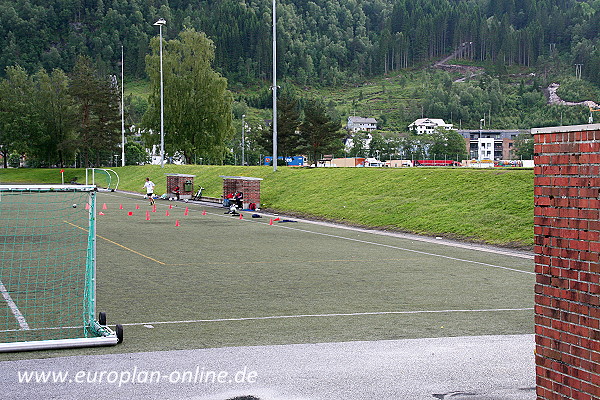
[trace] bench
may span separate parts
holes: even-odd
[[[200,199],[200,201],[204,201],[216,203],[222,204],[223,202],[223,198],[213,197],[205,196],[201,196]]]

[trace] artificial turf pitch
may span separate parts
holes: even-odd
[[[274,222],[272,217],[252,218],[252,212],[242,212],[242,217],[225,214],[226,209],[191,203],[156,201],[156,210],[139,196],[119,193],[99,193],[97,202],[97,237],[97,310],[107,312],[108,324],[124,324],[125,340],[119,346],[0,355],[0,360],[86,354],[118,353],[231,346],[351,341],[495,334],[521,334],[533,332],[533,260],[327,226],[289,219]]]

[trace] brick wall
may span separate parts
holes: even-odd
[[[243,200],[244,208],[248,208],[250,203],[255,203],[260,208],[260,186],[261,178],[229,177],[224,177],[223,184],[223,196],[227,197],[228,194],[232,194],[238,191],[243,192]]]
[[[193,185],[194,181],[194,175],[172,174],[167,176],[167,193],[169,197],[175,197],[174,191],[177,186],[179,187],[181,199],[187,199],[191,198],[194,193],[194,189]],[[190,181],[192,182],[192,191],[185,191],[185,182]]]
[[[537,391],[538,399],[600,399],[600,214],[600,124],[534,129],[535,177],[535,218],[534,222],[536,283],[535,288],[535,323]]]

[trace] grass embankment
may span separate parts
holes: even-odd
[[[143,166],[115,168],[120,178],[119,189],[143,193],[144,178],[148,176],[157,184],[156,193],[164,193],[166,189],[165,173],[196,174],[195,184],[205,187],[204,195],[218,197],[222,195],[222,176],[250,176],[263,178],[261,185],[262,208],[379,228],[458,238],[502,245],[529,247],[533,245],[533,171],[518,169],[467,169],[421,168],[388,169],[372,168],[301,168],[279,167],[276,173],[269,167],[204,166],[191,165],[185,166],[166,165],[163,170],[158,166]],[[59,183],[61,179],[59,169],[0,169],[0,182]],[[65,169],[65,180],[69,181],[75,176],[81,184],[85,182],[85,169]],[[101,185],[100,178],[96,182]]]

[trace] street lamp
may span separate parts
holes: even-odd
[[[276,0],[272,0],[273,32],[273,63],[273,88],[272,86],[273,94],[273,159],[273,171],[277,171],[277,106],[277,91],[276,68]]]
[[[121,152],[121,163],[124,168],[125,164],[125,139],[124,116],[124,48],[122,45],[121,64],[121,131],[122,135]]]
[[[245,125],[244,118],[245,120],[245,115],[242,115],[242,157],[242,166],[246,165],[245,164]]]
[[[160,44],[159,56],[160,60],[160,133],[161,137],[160,146],[161,168],[164,168],[164,97],[163,74],[163,58],[162,51],[163,47],[162,40],[162,28],[167,22],[162,18],[161,18],[153,24],[156,26],[159,26]]]

